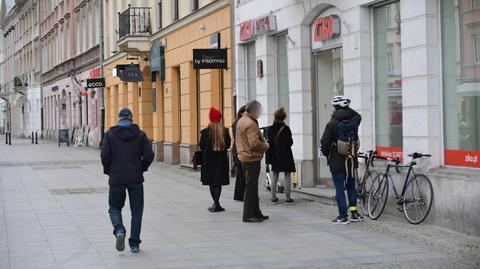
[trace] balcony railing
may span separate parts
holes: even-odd
[[[134,35],[151,34],[151,26],[150,19],[151,21],[150,13],[151,7],[131,7],[129,4],[129,8],[122,13],[119,13],[119,38],[120,40],[129,35]]]

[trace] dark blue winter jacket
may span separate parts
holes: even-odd
[[[154,158],[154,155],[151,144],[146,135],[137,125],[133,124],[127,127],[115,126],[111,128],[106,134],[102,146],[101,155],[101,159],[105,174],[109,175],[109,185],[116,185],[141,183],[144,181],[143,174],[148,169]]]

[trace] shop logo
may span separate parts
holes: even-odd
[[[99,78],[97,79],[87,79],[87,88],[100,88],[105,87],[105,79],[103,78]]]
[[[476,164],[478,161],[478,155],[473,155],[467,154],[465,157],[465,162],[467,163],[471,163]]]
[[[329,16],[317,18],[314,21],[314,38],[313,36],[314,41],[321,42],[327,40],[336,38],[340,36],[340,18],[336,15],[331,15]]]

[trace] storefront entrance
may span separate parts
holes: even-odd
[[[326,125],[330,119],[332,113],[331,98],[337,95],[343,95],[343,79],[342,56],[342,47],[338,47],[332,49],[324,50],[313,54],[313,58],[315,66],[315,76],[316,86],[315,90],[316,116],[316,126],[317,130],[316,142],[317,146],[316,171],[317,179],[316,183],[319,185],[331,185],[331,175],[327,164],[327,160],[325,156],[323,156],[320,150],[320,140],[323,134]]]

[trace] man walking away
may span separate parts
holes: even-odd
[[[265,152],[269,147],[269,144],[264,141],[259,128],[257,120],[260,115],[262,110],[261,105],[258,101],[252,100],[247,103],[246,107],[246,111],[237,124],[236,137],[236,144],[238,157],[242,164],[246,180],[245,194],[243,216],[243,222],[261,222],[269,218],[268,216],[264,216],[260,210],[259,205],[258,186],[258,182],[261,166],[261,161]]]
[[[109,214],[114,229],[113,233],[116,238],[116,249],[122,252],[125,248],[124,238],[125,240],[126,230],[123,224],[121,211],[124,206],[126,198],[126,192],[128,191],[131,213],[131,232],[129,242],[132,253],[138,253],[140,250],[139,246],[141,242],[140,237],[142,219],[144,204],[143,173],[147,171],[154,158],[152,147],[146,135],[137,125],[132,123],[132,112],[125,108],[120,111],[118,125],[113,127],[106,133],[102,147],[101,154],[101,158],[105,174],[109,175]]]
[[[351,213],[351,222],[358,222],[363,221],[363,217],[357,212],[356,203],[357,195],[355,187],[354,169],[358,168],[357,155],[359,146],[358,135],[358,127],[361,121],[361,116],[355,111],[349,107],[350,100],[342,96],[337,96],[332,99],[333,111],[331,119],[325,128],[324,134],[321,139],[321,150],[324,156],[326,156],[328,161],[336,191],[336,198],[339,212],[339,216],[331,221],[336,224],[347,224],[349,223],[345,193],[345,187],[348,195],[349,208]]]

